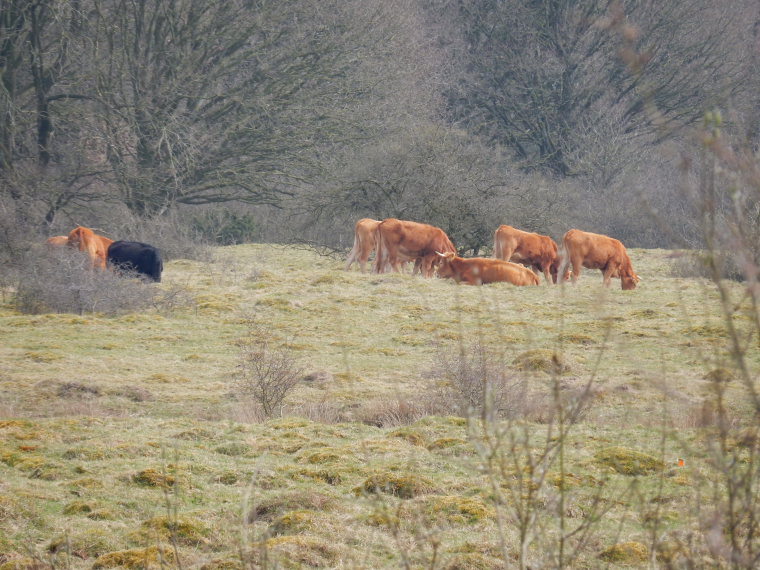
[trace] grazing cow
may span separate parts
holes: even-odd
[[[559,262],[558,247],[555,241],[549,236],[523,231],[508,225],[502,225],[494,232],[494,257],[498,259],[520,263],[538,272],[543,272],[546,282],[557,283],[557,277]]]
[[[356,262],[359,266],[362,273],[366,271],[366,264],[372,251],[374,251],[376,243],[375,232],[381,221],[368,218],[363,218],[356,222],[355,227],[355,235],[353,247],[348,257],[345,269],[349,270],[352,264]]]
[[[156,282],[160,282],[163,265],[161,257],[158,249],[151,245],[139,242],[123,241],[114,241],[108,249],[108,264],[118,269],[125,271],[134,271],[143,275]]]
[[[603,282],[605,286],[609,286],[612,278],[620,278],[622,290],[634,290],[640,279],[634,271],[629,257],[624,246],[619,240],[603,235],[583,231],[571,228],[563,237],[564,252],[560,271],[564,274],[568,264],[572,264],[572,282],[575,283],[580,275],[582,267],[601,270],[603,274]]]
[[[80,251],[87,252],[91,261],[92,267],[105,268],[107,252],[109,247],[114,241],[96,234],[89,228],[79,226],[68,234],[67,239],[68,245],[76,248]]]
[[[415,265],[414,274],[419,269],[425,277],[432,277],[434,268],[439,262],[440,258],[435,252],[450,253],[455,253],[456,249],[450,239],[442,229],[431,225],[392,218],[384,219],[377,227],[376,234],[376,256],[373,271],[377,273],[383,273],[390,267],[393,271],[401,272],[401,262],[414,261]]]
[[[452,253],[438,253],[441,258],[441,262],[438,268],[438,276],[446,278],[453,278],[457,283],[461,282],[472,285],[479,285],[497,282],[507,282],[517,286],[538,286],[540,282],[538,275],[530,269],[521,265],[502,260],[489,258],[461,258]]]
[[[59,247],[68,245],[68,235],[63,235],[61,236],[53,236],[46,239],[46,244],[51,247]]]

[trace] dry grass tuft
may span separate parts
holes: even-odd
[[[187,515],[182,515],[175,518],[162,515],[154,517],[145,521],[140,525],[140,529],[134,534],[136,540],[145,541],[153,541],[157,537],[162,541],[176,540],[180,544],[196,547],[207,544],[211,530],[200,518]]]
[[[649,556],[649,550],[646,545],[635,541],[629,541],[614,545],[606,549],[599,554],[599,558],[607,562],[623,565],[628,565],[639,564],[647,561]]]
[[[471,524],[479,522],[487,518],[491,518],[496,515],[494,509],[478,497],[466,497],[458,495],[434,495],[420,498],[410,502],[405,508],[405,512],[412,513],[421,512],[426,519],[432,523],[465,524]]]
[[[655,457],[638,451],[622,447],[610,447],[599,451],[594,456],[595,462],[600,466],[624,475],[635,476],[649,475],[663,470],[665,466],[663,462]]]
[[[301,509],[287,512],[276,518],[268,527],[272,536],[301,534],[314,529],[317,524],[317,513],[310,510]]]
[[[98,557],[92,565],[92,570],[98,570],[104,568],[116,568],[120,567],[132,570],[147,570],[163,568],[167,565],[175,562],[174,552],[168,547],[160,548],[156,546],[151,546],[146,548],[117,551],[104,554]]]
[[[291,491],[276,495],[261,501],[252,508],[249,513],[247,519],[249,523],[260,520],[272,520],[276,517],[288,511],[303,509],[322,512],[332,510],[337,504],[337,500],[334,496],[314,491]]]
[[[299,568],[306,566],[317,568],[331,567],[339,559],[339,551],[333,545],[318,537],[306,535],[287,535],[272,538],[266,541],[265,546],[276,561],[281,562],[274,567],[281,566],[292,568]]]
[[[354,491],[356,495],[382,493],[398,497],[403,499],[407,499],[434,492],[435,487],[432,481],[413,473],[408,473],[404,474],[387,472],[385,473],[378,473],[369,477],[360,486],[355,488]]]
[[[148,487],[169,488],[173,486],[178,482],[175,476],[167,473],[162,473],[152,468],[147,468],[139,472],[132,476],[132,481],[138,485]]]
[[[550,349],[532,349],[519,354],[512,362],[513,366],[518,370],[525,372],[541,372],[554,375],[560,375],[569,372],[571,368],[565,357],[562,354]]]

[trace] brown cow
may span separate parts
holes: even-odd
[[[89,228],[79,226],[70,232],[67,238],[68,245],[88,253],[93,267],[106,268],[107,251],[113,240],[96,234]]]
[[[375,250],[375,232],[381,221],[368,218],[363,218],[355,223],[355,235],[353,247],[348,257],[345,269],[349,270],[352,264],[356,263],[359,265],[361,272],[365,272],[367,262],[371,253]]]
[[[575,283],[580,275],[582,267],[601,270],[603,274],[603,282],[605,286],[609,286],[612,278],[620,278],[622,290],[634,290],[640,279],[634,271],[629,257],[623,244],[618,240],[604,235],[587,232],[571,228],[563,237],[564,252],[560,271],[564,274],[568,264],[572,263],[572,282]]]
[[[557,283],[557,276],[559,263],[558,248],[556,243],[551,237],[535,233],[523,231],[508,225],[501,225],[494,233],[494,257],[498,259],[520,263],[538,272],[543,272],[547,283],[550,282]]]
[[[449,253],[454,253],[456,249],[450,239],[442,229],[431,225],[392,218],[384,219],[377,227],[376,234],[376,256],[373,271],[377,273],[383,273],[390,267],[393,271],[400,272],[402,262],[415,261],[415,274],[419,267],[424,277],[432,277],[434,268],[439,263],[440,259],[436,252]]]
[[[47,246],[56,247],[64,246],[68,244],[68,236],[65,235],[61,236],[54,236],[47,238],[46,242]]]
[[[497,282],[507,282],[517,286],[539,285],[540,281],[538,275],[530,269],[521,265],[502,260],[489,258],[461,258],[452,253],[440,254],[441,263],[438,269],[438,276],[446,278],[453,278],[457,283],[461,282],[472,285],[479,285]]]

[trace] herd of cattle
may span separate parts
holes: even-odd
[[[603,235],[572,229],[563,236],[561,251],[552,237],[520,230],[507,225],[501,225],[494,234],[494,258],[463,258],[458,256],[452,242],[442,229],[426,224],[389,218],[381,221],[365,218],[356,222],[354,244],[346,264],[346,269],[356,262],[364,273],[371,251],[376,251],[373,269],[374,273],[401,272],[402,263],[414,262],[414,273],[420,272],[426,277],[431,277],[436,269],[439,277],[450,278],[463,283],[477,285],[495,282],[508,282],[514,285],[539,285],[539,273],[543,273],[547,282],[555,283],[571,279],[575,284],[583,267],[602,270],[604,286],[609,286],[612,278],[619,278],[623,290],[633,290],[641,279],[635,273],[625,248],[619,240]]]
[[[540,285],[539,274],[543,273],[547,282],[555,283],[571,279],[575,284],[583,267],[602,270],[604,286],[609,286],[612,278],[619,278],[623,290],[634,289],[641,279],[635,273],[625,248],[619,240],[603,235],[572,229],[564,235],[561,250],[551,237],[521,230],[502,224],[494,234],[494,258],[463,258],[459,256],[453,243],[442,229],[428,224],[389,218],[381,221],[364,217],[355,224],[354,243],[346,264],[346,271],[356,262],[363,273],[372,251],[376,251],[373,269],[374,273],[401,272],[403,263],[414,262],[414,273],[420,272],[426,277],[432,277],[435,271],[441,277],[468,284],[478,285],[495,282],[507,282],[517,286]],[[79,226],[66,235],[48,238],[47,243],[52,246],[68,246],[88,253],[93,267],[102,268],[111,267],[118,270],[136,272],[153,281],[160,282],[163,265],[159,251],[153,246],[141,242],[115,241],[97,234],[91,229]]]
[[[163,263],[158,249],[151,245],[139,242],[119,240],[115,241],[97,234],[90,228],[78,226],[65,236],[54,236],[47,239],[47,244],[51,246],[68,246],[88,254],[92,267],[104,269],[110,267],[120,271],[137,273],[152,281],[160,282],[163,269]]]

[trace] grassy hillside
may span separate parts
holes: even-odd
[[[661,560],[682,557],[689,533],[698,532],[704,502],[696,493],[715,486],[705,441],[715,424],[714,389],[719,384],[736,428],[746,425],[749,411],[742,383],[715,381],[731,375],[726,329],[715,287],[700,279],[671,277],[669,251],[632,250],[633,265],[643,281],[635,292],[603,288],[599,271],[585,272],[577,286],[518,288],[503,284],[467,288],[446,280],[342,271],[343,260],[270,244],[219,248],[212,263],[176,260],[167,264],[161,288],[177,293],[176,306],[120,316],[15,313],[7,296],[0,321],[0,569],[49,564],[74,568],[144,567],[225,568],[260,567],[377,568],[498,568],[532,560],[563,560],[578,568],[622,564],[645,567],[655,547]],[[294,357],[304,371],[275,418],[264,420],[250,396],[241,395],[235,381],[242,343],[264,335],[269,345]],[[480,346],[489,367],[499,368],[501,422],[486,414],[467,420],[451,379],[471,372]],[[760,358],[755,338],[747,360],[755,377]],[[751,330],[751,314],[733,319],[739,330]],[[576,402],[583,405],[578,418],[569,418]],[[741,285],[735,284],[736,303],[741,303]]]

